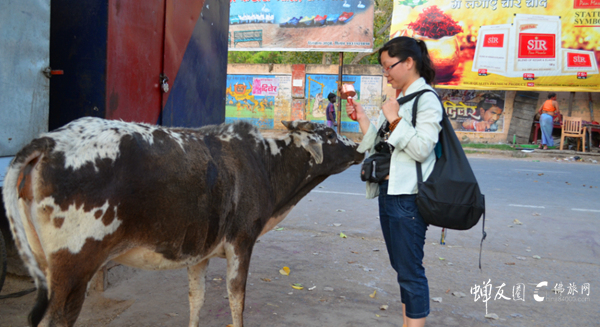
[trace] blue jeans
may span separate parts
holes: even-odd
[[[414,319],[427,317],[430,312],[428,283],[423,265],[425,236],[428,225],[425,222],[418,211],[415,201],[417,195],[387,195],[388,180],[380,184],[379,209],[381,226],[392,267],[397,271],[401,295],[401,300],[405,307],[407,317]]]

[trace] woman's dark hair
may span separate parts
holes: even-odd
[[[384,46],[379,51],[378,60],[381,65],[381,56],[383,52],[387,51],[389,56],[392,57],[398,58],[402,61],[404,61],[409,57],[413,58],[417,65],[417,70],[421,77],[425,79],[426,83],[432,85],[435,80],[435,69],[428,53],[427,47],[424,41],[405,36],[401,36],[393,39],[384,44]]]
[[[551,98],[556,96],[556,93],[552,92],[548,94],[548,99],[552,99]]]

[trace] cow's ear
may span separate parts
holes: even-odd
[[[316,164],[321,164],[323,161],[323,156],[322,143],[314,140],[310,140],[307,145],[303,146],[311,155],[315,160]]]
[[[312,132],[315,130],[315,126],[312,122],[303,120],[296,120],[294,121],[282,121],[282,123],[288,130],[293,131],[299,131]]]

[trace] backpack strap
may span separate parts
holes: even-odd
[[[431,92],[435,93],[434,91],[429,89],[425,89],[417,92],[415,92],[398,100],[398,103],[401,105],[415,98],[413,105],[412,112],[412,123],[413,127],[416,127],[416,123],[418,104],[419,99],[421,95],[427,92]],[[421,164],[420,162],[416,161],[416,165],[418,182],[423,182]],[[443,103],[442,106],[442,110],[445,115],[445,111],[443,108]],[[441,105],[441,99],[440,102]]]

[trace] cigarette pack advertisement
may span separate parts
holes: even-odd
[[[568,0],[416,0],[395,2],[390,38],[404,35],[424,40],[436,71],[436,87],[451,89],[495,90],[566,91],[600,92],[600,75],[598,69],[600,58],[600,1]]]

